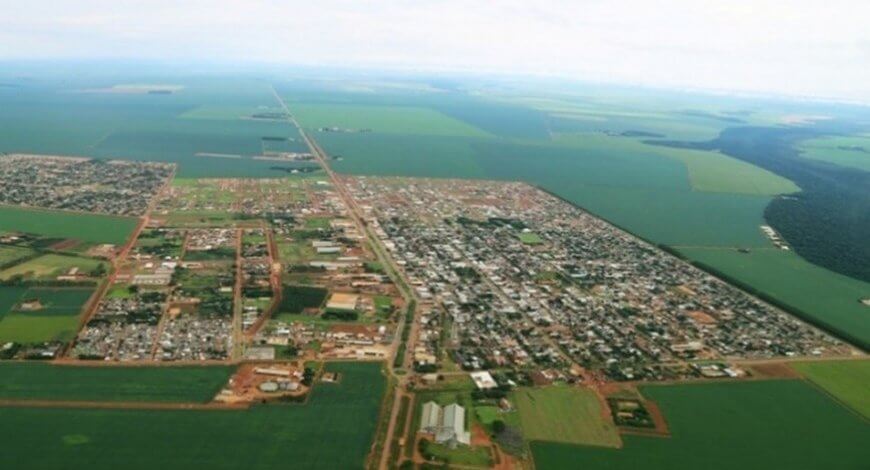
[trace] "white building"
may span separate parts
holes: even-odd
[[[432,434],[436,443],[443,444],[453,447],[459,444],[470,445],[470,433],[465,430],[465,408],[455,403],[442,408],[441,406],[431,401],[424,404],[422,412],[420,432]]]

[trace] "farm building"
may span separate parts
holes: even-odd
[[[459,444],[470,445],[470,433],[465,430],[465,408],[455,403],[443,407],[432,401],[424,404],[422,412],[420,432],[433,435],[436,443],[444,444],[454,447]]]

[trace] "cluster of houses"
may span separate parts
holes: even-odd
[[[352,194],[366,213],[366,218],[411,281],[418,297],[447,312],[449,318],[451,359],[463,368],[555,369],[577,376],[579,367],[598,370],[615,380],[663,379],[672,374],[697,376],[699,372],[687,365],[693,361],[721,358],[767,358],[797,355],[806,356],[844,353],[847,345],[758,300],[696,268],[540,190],[520,183],[444,180],[424,180],[361,177],[348,179]],[[421,330],[428,336],[435,332],[431,316],[422,316]],[[682,363],[686,367],[669,368],[671,363]]]
[[[130,216],[140,216],[148,206],[152,198],[165,183],[174,170],[174,164],[132,161],[106,161],[81,158],[11,154],[0,154],[0,203],[6,204]]]

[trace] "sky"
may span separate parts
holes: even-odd
[[[353,1],[349,0],[152,0],[0,1],[0,60],[39,59],[116,59],[338,66],[554,76],[594,82],[820,97],[870,103],[870,1],[866,0],[470,0]]]

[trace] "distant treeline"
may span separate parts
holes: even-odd
[[[725,154],[756,165],[793,181],[803,190],[799,193],[775,198],[765,210],[764,217],[800,256],[813,263],[831,270],[870,283],[870,172],[838,166],[801,157],[794,145],[801,140],[832,133],[836,130],[837,122],[828,122],[825,129],[773,127],[737,127],[724,130],[717,139],[702,143],[649,141],[648,143],[684,148],[719,150]]]

